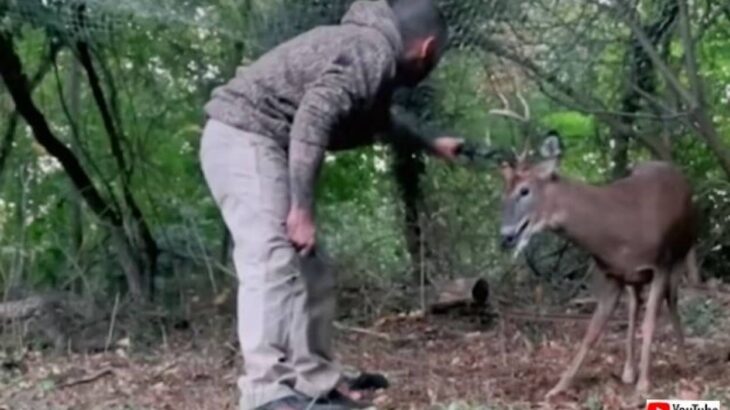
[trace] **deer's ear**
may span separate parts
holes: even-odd
[[[562,155],[562,145],[561,141],[560,136],[556,131],[550,131],[547,135],[540,149],[540,153],[543,158],[553,159],[554,158],[560,158]]]
[[[559,160],[556,156],[552,158],[548,158],[537,164],[532,168],[533,175],[539,179],[546,180],[553,179],[557,174],[558,169],[559,165]]]

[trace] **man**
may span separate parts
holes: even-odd
[[[326,150],[342,150],[377,142],[418,144],[429,153],[447,159],[456,157],[463,140],[447,137],[430,140],[422,138],[394,118],[390,113],[392,93],[399,87],[414,87],[424,79],[437,64],[447,43],[447,26],[431,0],[357,0],[351,7],[339,25],[318,27],[278,46],[250,65],[239,69],[231,81],[215,90],[205,109],[209,118],[202,137],[200,157],[206,181],[234,239],[234,263],[240,282],[238,294],[238,332],[245,363],[245,375],[239,381],[242,409],[281,410],[353,409],[357,404],[344,392],[342,372],[334,358],[331,346],[335,294],[333,274],[327,270],[315,241],[314,188]]]

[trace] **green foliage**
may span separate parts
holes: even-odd
[[[708,335],[715,327],[719,320],[724,314],[722,307],[717,305],[717,303],[711,300],[700,300],[696,299],[689,302],[682,307],[681,315],[683,322],[687,327],[691,335],[702,337]]]
[[[556,112],[548,115],[542,118],[542,125],[549,128],[554,129],[560,133],[560,134],[567,142],[590,138],[596,133],[596,124],[594,119],[579,112],[570,111],[564,112]]]
[[[279,42],[315,25],[337,22],[351,1],[239,0],[89,1],[92,17],[84,31],[73,25],[71,1],[8,1],[2,23],[14,31],[16,48],[30,76],[47,57],[51,40],[65,43],[56,65],[32,96],[61,141],[73,148],[105,200],[121,196],[120,172],[110,152],[109,141],[86,78],[82,74],[76,136],[68,117],[74,55],[67,49],[72,39],[90,40],[104,89],[112,104],[130,168],[130,187],[162,251],[160,268],[164,283],[174,283],[180,271],[203,277],[203,282],[218,283],[225,274],[220,266],[222,222],[200,173],[197,153],[203,118],[202,107],[214,87],[228,80],[239,63],[249,61]],[[611,167],[610,126],[599,113],[618,109],[626,85],[629,30],[614,17],[588,5],[566,2],[547,10],[530,1],[441,1],[452,31],[452,48],[427,83],[401,100],[429,126],[482,143],[521,149],[526,137],[536,141],[550,128],[562,134],[566,146],[563,173],[587,181],[605,181]],[[3,288],[46,287],[116,293],[124,279],[108,229],[82,205],[79,226],[73,227],[69,217],[81,202],[66,176],[34,142],[29,129],[21,123],[6,167],[0,174],[0,284]],[[381,147],[331,155],[320,180],[318,210],[324,240],[346,276],[387,288],[395,281],[411,280],[403,226],[403,210],[392,181],[390,150]],[[425,267],[431,276],[502,275],[512,264],[496,245],[501,180],[493,168],[463,168],[428,159],[424,181],[423,231],[430,255]],[[705,218],[702,249],[708,275],[721,275],[728,261],[723,255],[730,239],[724,229],[728,212],[725,181],[715,153],[683,122],[638,120],[633,126],[653,139],[666,131],[671,136],[674,158],[695,182]],[[730,49],[726,17],[718,13],[718,20],[707,24],[697,44],[701,73],[706,83],[707,104],[720,138],[730,143],[730,117],[726,109],[730,95]],[[513,121],[488,113],[503,104],[491,82],[493,74],[501,78],[519,78],[519,89],[531,108],[533,124],[529,130]],[[573,87],[591,106],[576,104],[547,81],[492,50],[491,43],[501,44],[510,52],[525,56],[555,80]],[[680,70],[684,51],[675,36],[667,59],[671,69]],[[0,137],[13,107],[7,93],[0,92]],[[642,145],[632,140],[629,155],[633,161],[651,157]],[[76,227],[84,234],[78,250],[69,239]],[[658,79],[660,98],[670,94],[663,79]],[[504,92],[519,112],[513,89]],[[705,6],[697,4],[696,16],[702,15]]]

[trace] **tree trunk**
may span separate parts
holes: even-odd
[[[422,236],[422,229],[420,217],[423,199],[420,179],[425,170],[425,165],[423,157],[411,147],[395,145],[394,150],[394,157],[393,170],[398,188],[399,195],[403,205],[404,235],[411,263],[411,273],[414,279],[414,283],[421,284],[421,267],[428,255],[427,249]]]

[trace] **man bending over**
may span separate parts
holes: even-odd
[[[426,78],[439,61],[447,42],[447,26],[431,0],[359,0],[354,3],[338,25],[317,27],[274,48],[251,65],[239,68],[234,78],[214,91],[205,108],[208,118],[203,134],[200,155],[205,179],[234,239],[234,263],[238,278],[238,333],[245,364],[245,375],[239,379],[242,410],[331,410],[356,408],[358,404],[343,382],[342,371],[331,352],[335,301],[333,276],[322,261],[322,250],[316,247],[314,200],[315,183],[326,151],[345,150],[377,142],[419,144],[425,151],[446,159],[453,159],[462,145],[462,140],[448,137],[423,139],[391,115],[391,97],[398,87],[414,87]]]

